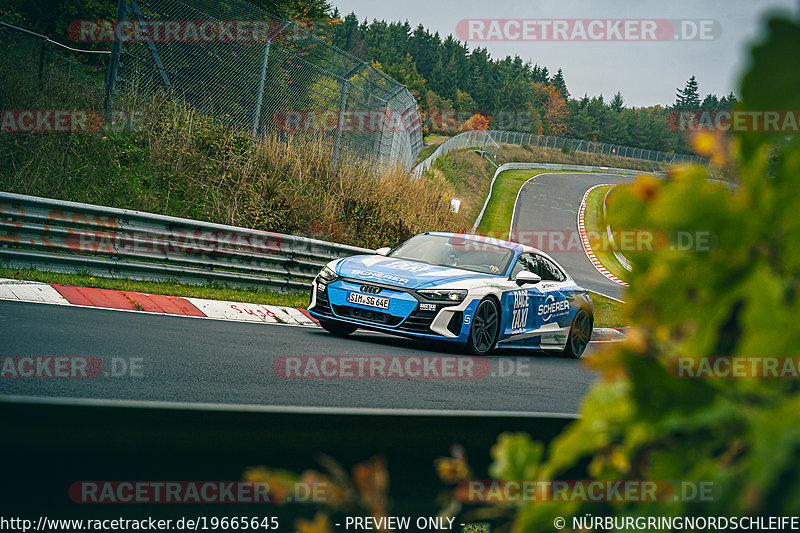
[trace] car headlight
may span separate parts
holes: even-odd
[[[460,303],[466,298],[468,291],[466,290],[429,289],[416,291],[421,295],[426,298],[431,300],[455,303]]]
[[[322,269],[318,275],[320,279],[327,283],[334,281],[338,278],[337,274],[330,268],[326,266]]]

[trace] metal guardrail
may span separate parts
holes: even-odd
[[[622,157],[656,162],[671,163],[690,163],[707,165],[708,161],[696,156],[630,147],[590,141],[526,133],[494,130],[465,132],[455,136],[440,144],[438,148],[427,158],[415,166],[412,171],[413,177],[418,178],[429,168],[433,165],[437,158],[451,151],[469,148],[478,148],[484,150],[491,145],[497,146],[503,144],[561,149],[565,147],[570,151]],[[497,152],[495,148],[495,157]]]
[[[308,289],[309,283],[328,261],[345,256],[372,252],[371,250],[307,238],[128,210],[0,192],[0,265],[15,268],[33,267],[41,270],[72,273],[91,273],[100,276],[155,281],[195,283],[213,283],[242,287],[261,287],[288,292]]]

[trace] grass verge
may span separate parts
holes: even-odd
[[[545,170],[509,170],[503,172],[498,176],[493,189],[491,198],[478,228],[477,232],[483,235],[487,235],[497,238],[505,239],[508,235],[515,201],[518,193],[523,184],[532,177],[543,173],[552,172]]]
[[[598,328],[609,328],[624,327],[628,325],[627,321],[624,316],[623,309],[623,304],[619,302],[595,293],[590,294],[594,305],[595,322],[593,327]]]
[[[591,242],[593,236],[606,236],[606,225],[604,220],[602,203],[605,196],[613,186],[610,185],[594,189],[587,198],[587,203],[585,217],[585,224],[587,233],[590,237],[590,244],[595,255],[602,265],[612,274],[625,282],[628,276],[628,272],[619,262],[607,244],[608,240],[602,237],[594,239],[595,242]]]
[[[441,143],[446,141],[449,137],[441,135],[432,135],[424,137],[423,142],[425,143],[436,140],[441,142],[436,142],[430,145],[425,147],[419,154],[416,159],[415,164],[420,162],[424,160],[432,154],[438,147]]]
[[[309,293],[281,293],[264,290],[254,290],[237,289],[213,285],[188,285],[160,282],[139,281],[126,279],[114,279],[98,277],[87,274],[74,274],[54,273],[30,269],[15,269],[0,267],[0,278],[34,281],[44,283],[129,291],[170,296],[190,297],[215,300],[304,308],[309,304]]]

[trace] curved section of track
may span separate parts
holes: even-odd
[[[130,361],[136,358],[142,377],[99,377],[95,379],[0,378],[0,395],[63,398],[80,398],[305,407],[465,410],[573,414],[594,377],[578,361],[550,356],[503,353],[489,359],[493,375],[471,378],[431,379],[287,379],[276,374],[273,364],[283,356],[379,356],[397,358],[400,362],[409,357],[454,357],[453,353],[424,342],[360,331],[348,339],[338,339],[317,328],[231,322],[66,306],[0,301],[0,356],[91,356],[100,358],[108,366],[111,360]]]
[[[577,218],[582,201],[588,190],[598,185],[610,183],[629,183],[635,178],[614,174],[572,173],[545,173],[533,177],[521,187],[516,200],[511,227],[512,233],[523,236],[528,232],[551,232],[564,238],[553,245],[553,239],[547,239],[551,246],[545,245],[544,250],[561,264],[573,277],[579,285],[594,292],[619,300],[623,297],[624,287],[604,276],[589,259],[581,247],[563,245],[573,235],[578,236]],[[532,242],[531,245],[537,246],[537,242]]]
[[[579,361],[540,354],[500,353],[490,359],[492,373],[483,377],[444,379],[344,379],[286,379],[274,371],[276,361],[287,356],[388,356],[401,361],[411,357],[448,357],[454,354],[432,344],[374,333],[358,332],[349,339],[338,339],[317,328],[231,322],[46,304],[0,301],[0,357],[95,356],[106,362],[138,360],[140,376],[102,376],[95,379],[0,378],[0,395],[9,397],[64,398],[262,406],[284,408],[460,410],[485,412],[575,414],[594,377]],[[540,174],[521,188],[517,203],[512,228],[574,232],[578,209],[585,191],[600,183],[624,182],[629,179],[615,174]],[[623,289],[600,274],[582,251],[552,253],[584,287],[618,299]],[[585,357],[591,357],[597,344],[591,344]]]

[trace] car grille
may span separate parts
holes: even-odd
[[[328,296],[327,291],[321,291],[317,290],[316,297],[316,302],[315,306],[312,310],[318,313],[329,316],[333,316],[331,311],[331,307]]]
[[[424,311],[416,310],[399,326],[398,330],[414,333],[437,334],[430,329],[432,322],[437,314],[437,311]]]
[[[453,313],[453,315],[447,326],[448,330],[455,335],[460,335],[464,318],[464,314],[461,310],[457,312]]]
[[[418,308],[405,319],[377,310],[364,309],[343,305],[331,305],[327,292],[317,290],[316,305],[312,310],[322,315],[334,318],[351,319],[380,326],[392,327],[402,332],[431,335],[441,335],[431,329],[431,325],[439,310],[427,311],[422,311]],[[455,314],[447,328],[458,336],[464,313],[459,312]]]
[[[336,315],[343,318],[350,318],[379,325],[392,326],[396,326],[402,319],[402,317],[396,317],[384,312],[345,306],[334,305],[332,308]]]

